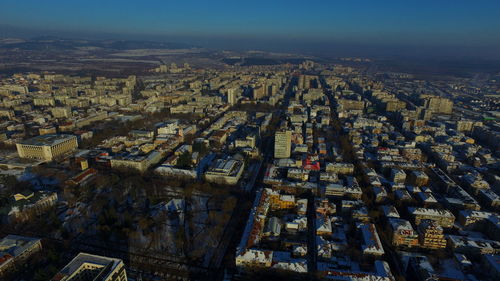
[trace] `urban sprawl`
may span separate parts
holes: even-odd
[[[463,78],[422,80],[409,73],[368,72],[360,63],[365,59],[345,58],[346,64],[324,64],[306,60],[299,64],[246,66],[234,65],[219,69],[202,68],[183,63],[159,66],[140,76],[110,77],[69,75],[50,72],[12,74],[0,80],[0,213],[2,221],[0,247],[0,280],[263,280],[275,276],[273,280],[500,280],[500,184],[499,169],[500,127],[498,122],[500,83],[492,78],[478,83],[477,79]]]

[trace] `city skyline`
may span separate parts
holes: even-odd
[[[0,1],[0,281],[169,281],[279,281],[500,281],[500,45],[500,1],[392,1],[281,0],[231,1],[61,1]]]
[[[346,55],[358,55],[429,56],[433,55],[490,57],[498,58],[497,50],[500,45],[500,36],[497,31],[500,24],[500,4],[495,1],[482,1],[475,3],[468,1],[455,1],[451,3],[444,1],[430,1],[407,3],[396,1],[386,1],[382,3],[370,1],[359,1],[355,3],[314,1],[304,4],[298,1],[275,1],[271,2],[255,1],[246,5],[223,1],[188,1],[174,4],[161,1],[151,1],[146,5],[128,1],[108,1],[104,3],[89,1],[68,4],[61,1],[50,1],[42,4],[36,1],[4,1],[0,6],[0,36],[9,37],[16,35],[34,36],[41,35],[60,35],[77,38],[124,39],[140,39],[183,42],[211,48],[228,49],[253,49],[299,51],[318,53],[342,52]]]

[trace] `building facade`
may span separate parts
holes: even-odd
[[[434,221],[443,228],[447,228],[452,227],[455,221],[455,217],[450,211],[446,210],[435,209],[423,208],[409,208],[409,213],[414,217],[415,223],[417,226],[425,220],[430,220]]]
[[[9,235],[0,240],[0,279],[2,279],[5,274],[14,272],[18,267],[24,266],[26,262],[30,257],[36,253],[41,251],[42,249],[41,239],[20,236],[14,235]]]
[[[389,221],[390,231],[392,239],[392,243],[394,246],[398,246],[413,247],[418,246],[418,236],[415,232],[409,221],[403,219],[395,218],[390,218]]]
[[[289,158],[291,154],[291,131],[279,131],[281,132],[276,132],[275,137],[274,154],[274,158]]]
[[[443,232],[443,228],[435,222],[431,220],[425,220],[418,226],[419,238],[421,247],[429,249],[440,249],[446,247],[446,241]]]
[[[74,151],[78,146],[77,137],[73,135],[61,134],[49,134],[45,135],[41,135],[27,140],[24,140],[16,144],[17,151],[20,158],[29,158],[48,161],[51,161],[58,157],[63,156],[70,152]]]

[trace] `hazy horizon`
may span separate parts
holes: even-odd
[[[149,1],[147,5],[128,1],[107,1],[103,3],[88,0],[84,3],[67,3],[63,1],[40,2],[36,1],[3,1],[0,5],[0,37],[31,37],[47,35],[91,39],[115,39],[165,41],[191,44],[206,48],[242,50],[257,49],[267,51],[298,52],[317,55],[361,56],[434,58],[439,57],[461,58],[465,57],[499,59],[500,39],[500,3],[493,1],[455,1],[449,4],[442,1],[420,1],[416,3],[402,3],[398,1],[387,1],[383,4],[360,0],[355,3],[310,1],[306,4],[298,1],[254,1],[245,5],[239,3],[220,1],[187,1],[175,4],[162,1]]]

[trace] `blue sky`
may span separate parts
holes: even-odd
[[[98,32],[138,35],[148,35],[178,36],[208,38],[263,38],[267,40],[313,40],[317,42],[343,42],[363,44],[437,45],[483,46],[500,46],[500,0],[401,0],[397,1],[369,0],[310,0],[306,1],[286,0],[249,1],[191,0],[146,0],[142,1],[88,0],[84,1],[76,0],[0,0],[0,24],[24,28],[42,30],[59,30],[73,32]]]

